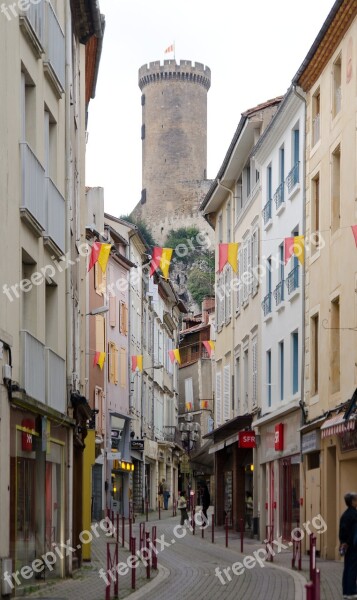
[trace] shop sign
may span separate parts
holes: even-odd
[[[134,450],[140,451],[144,451],[144,440],[140,439],[135,439],[131,440],[131,449]]]
[[[33,437],[32,433],[26,432],[22,432],[22,450],[26,452],[32,452],[33,450]],[[35,421],[31,419],[23,419],[21,425],[25,428],[31,430],[35,430]]]
[[[239,432],[239,447],[242,448],[255,448],[256,446],[256,436],[255,431],[243,431]]]
[[[314,430],[309,432],[302,435],[302,441],[301,450],[303,454],[311,452],[320,450],[320,431]]]
[[[280,424],[275,425],[275,432],[274,443],[275,451],[282,451],[284,448],[284,434],[283,436],[284,430],[284,424],[282,423],[278,423]]]

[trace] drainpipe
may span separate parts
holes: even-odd
[[[65,243],[66,253],[71,253],[71,229],[72,213],[71,209],[72,203],[72,167],[70,125],[71,122],[70,115],[71,108],[70,103],[70,88],[72,77],[72,41],[71,12],[69,0],[66,1],[65,23],[65,45],[66,76],[65,93],[65,158],[66,162],[65,169],[65,194],[66,198],[65,209],[66,220],[65,223]],[[67,401],[69,401],[72,385],[73,358],[72,353],[73,338],[72,325],[73,318],[72,307],[71,280],[71,268],[66,268],[65,273],[66,315],[66,375]],[[68,535],[64,538],[73,540],[73,506],[72,502],[73,494],[73,433],[72,431],[68,441],[68,521]],[[72,573],[72,556],[69,556],[68,563],[68,571],[71,576]]]

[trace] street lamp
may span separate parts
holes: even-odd
[[[90,312],[86,313],[86,316],[91,315],[93,316],[96,315],[105,313],[109,311],[109,307],[107,306],[100,306],[102,307],[93,308]]]
[[[188,455],[190,455],[190,453],[194,448],[196,444],[200,438],[200,424],[193,421],[193,415],[190,413],[186,413],[184,417],[184,422],[180,422],[179,429],[181,433],[181,440],[186,450]]]

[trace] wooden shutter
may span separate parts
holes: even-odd
[[[120,382],[120,386],[125,388],[126,384],[126,375],[127,371],[126,356],[126,349],[122,347],[121,346],[119,353],[119,364]]]
[[[230,367],[231,366],[227,365],[224,367],[223,374],[223,419],[225,423],[228,419],[229,421],[230,413]]]
[[[114,367],[113,365],[114,379],[114,384],[117,385],[118,385],[119,378],[118,374],[119,364],[119,354],[117,346],[114,343],[113,353]]]
[[[101,315],[95,315],[95,329],[96,333],[95,340],[95,351],[98,352],[105,352],[105,336],[104,323],[105,325],[104,317]]]
[[[110,296],[109,299],[109,322],[111,327],[115,327],[116,325],[116,297],[114,296]]]
[[[259,230],[258,228],[254,230],[252,237],[253,238],[252,245],[252,254],[253,252],[252,261],[253,274],[252,287],[252,294],[254,295],[257,291],[259,284],[259,275],[258,271],[259,259]]]

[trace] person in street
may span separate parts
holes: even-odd
[[[208,522],[207,511],[210,505],[210,494],[208,488],[206,484],[204,484],[201,489],[200,495],[200,499],[202,507],[202,513]]]
[[[179,498],[177,506],[181,513],[180,524],[182,526],[184,525],[186,520],[188,520],[187,505],[187,504],[185,492],[183,489]]]
[[[164,506],[164,510],[168,510],[168,502],[170,495],[169,488],[166,482],[165,478],[163,478],[162,481],[163,498]]]
[[[247,491],[246,493],[245,508],[247,529],[251,529],[252,522],[253,508],[253,500],[252,495],[250,491]]]
[[[159,483],[158,488],[158,503],[160,508],[164,507],[163,506],[163,486],[163,481],[162,479]]]
[[[344,567],[342,579],[343,599],[357,599],[357,589],[356,585],[357,577],[357,493],[350,492],[345,494],[344,498],[347,508],[340,518],[339,530],[340,550],[340,554],[344,556]]]

